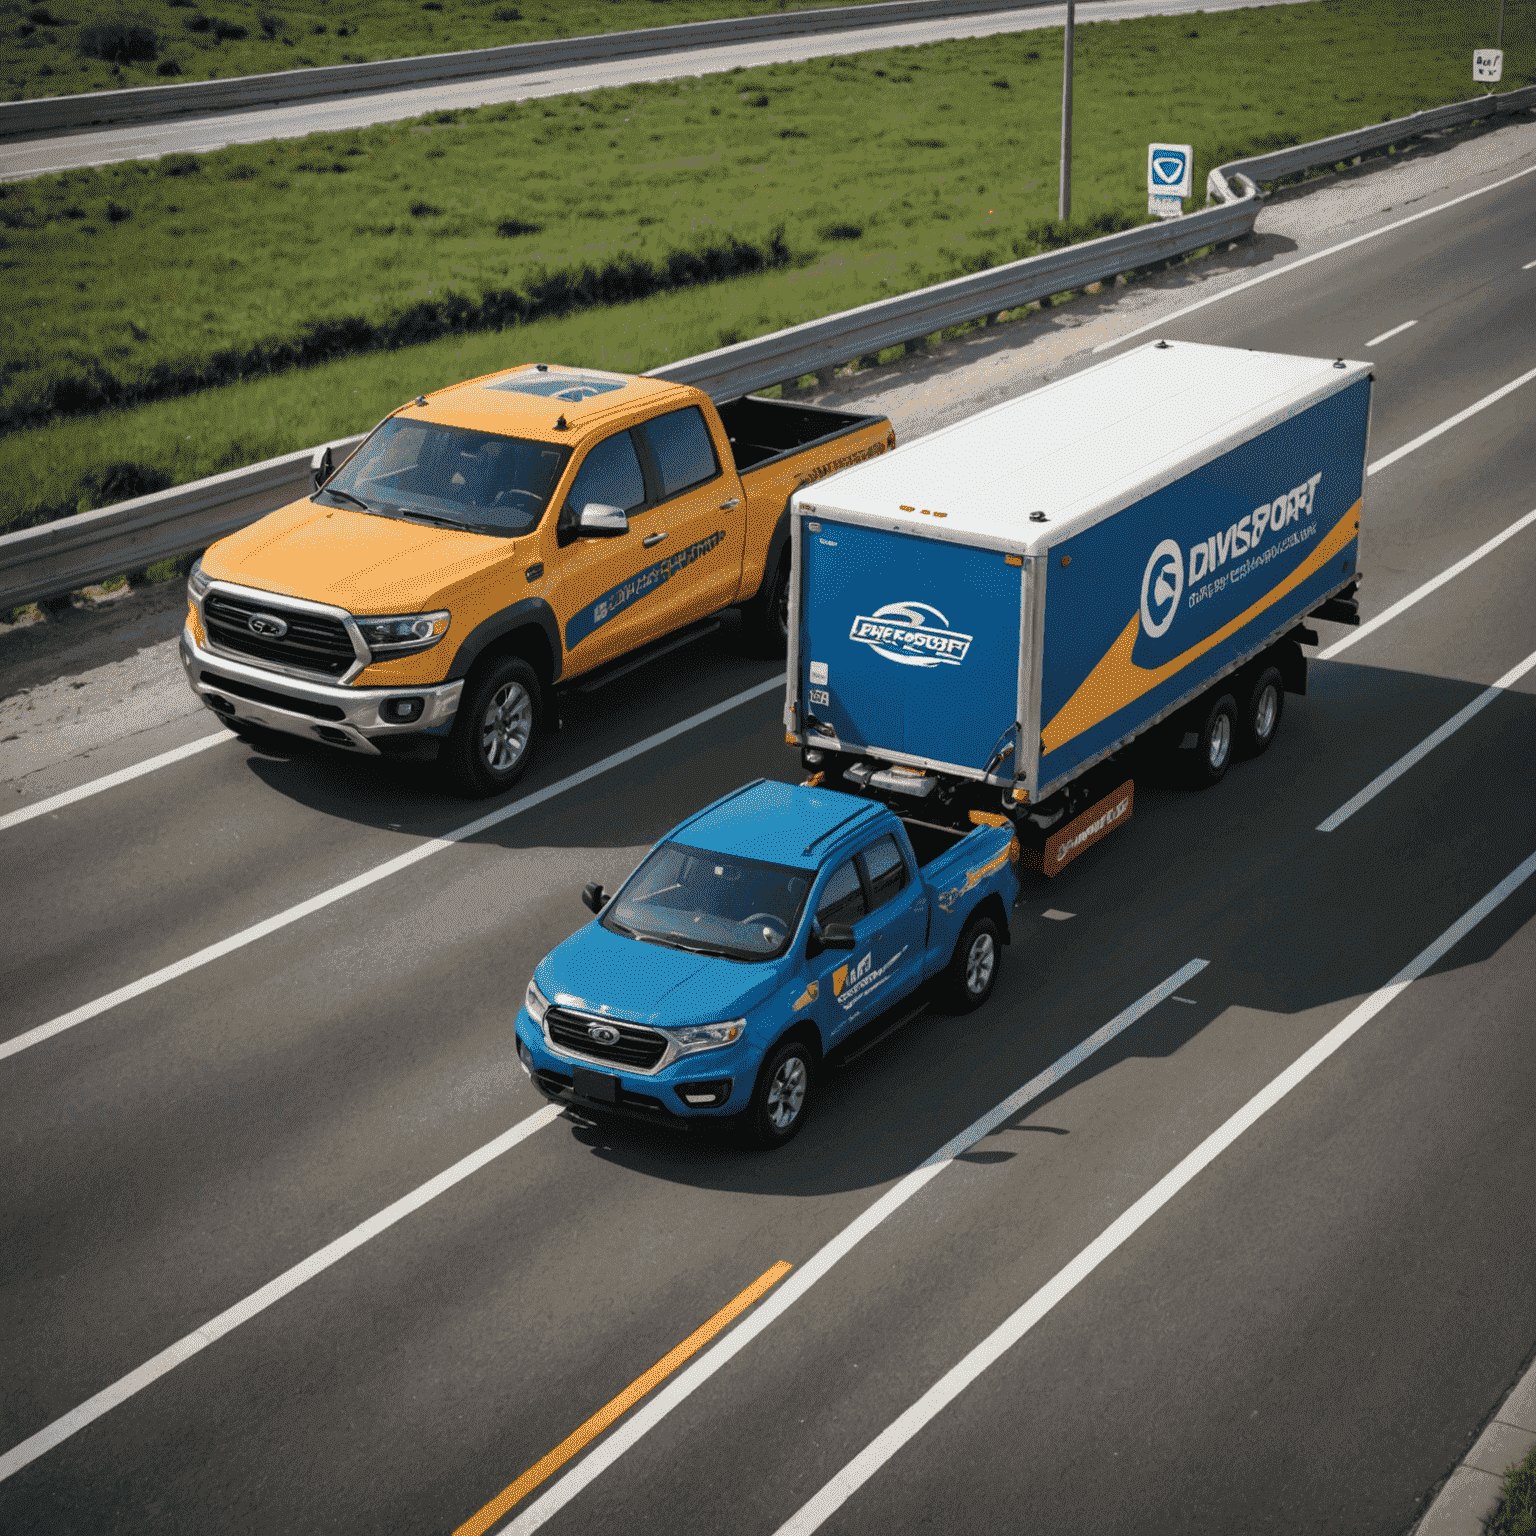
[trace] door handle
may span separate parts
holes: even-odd
[[[657,531],[645,537],[642,542],[644,548],[649,548],[659,543],[667,537],[667,531]]]
[[[720,504],[719,510],[725,511],[734,509],[740,505],[739,498],[732,497]]]

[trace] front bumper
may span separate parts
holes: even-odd
[[[731,1047],[692,1054],[652,1073],[626,1073],[621,1067],[571,1054],[554,1047],[524,1007],[519,1009],[515,1021],[516,1044],[520,1061],[541,1092],[557,1102],[573,1103],[579,1108],[660,1122],[716,1119],[741,1113],[749,1104],[761,1055],[748,1044],[750,1035]],[[576,1072],[584,1069],[614,1077],[618,1085],[614,1103],[583,1097],[575,1088]],[[704,1095],[689,1090],[727,1085],[724,1096],[707,1105],[688,1102]]]
[[[406,743],[410,737],[446,735],[458,708],[464,680],[432,686],[411,685],[362,689],[304,680],[244,663],[199,646],[189,627],[182,630],[179,654],[192,691],[227,723],[256,725],[372,755],[384,755],[392,742]],[[388,720],[381,712],[386,701],[422,699],[421,714],[409,721]]]

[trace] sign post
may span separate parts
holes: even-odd
[[[1075,0],[1067,0],[1064,40],[1064,62],[1060,167],[1059,172],[1059,221],[1064,224],[1069,220],[1071,200],[1071,136],[1074,38],[1075,24]]]
[[[1192,195],[1193,146],[1153,142],[1148,146],[1147,180],[1149,213],[1164,218],[1180,216],[1183,212],[1183,199]]]

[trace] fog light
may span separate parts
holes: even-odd
[[[677,1096],[691,1108],[717,1107],[725,1103],[730,1097],[732,1089],[732,1078],[679,1084],[674,1089]]]
[[[408,723],[419,719],[423,715],[425,700],[419,696],[386,699],[381,707],[381,717],[386,721],[392,723]]]
[[[532,1077],[531,1060],[531,1054],[520,1037],[517,1041],[517,1052],[520,1064],[526,1075]]]

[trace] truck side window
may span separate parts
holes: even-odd
[[[903,857],[893,836],[885,835],[864,852],[863,856],[870,885],[873,911],[895,897],[906,885],[907,873]]]
[[[589,451],[575,478],[561,517],[561,528],[574,528],[583,507],[591,503],[618,507],[630,513],[645,502],[644,481],[636,452],[627,430],[608,438]]]
[[[669,499],[716,477],[720,472],[712,440],[700,410],[696,407],[688,407],[658,417],[646,423],[639,429],[644,435],[660,477],[662,499]]]
[[[836,869],[828,881],[820,897],[816,912],[816,918],[823,928],[829,923],[856,924],[867,912],[863,888],[856,866],[851,858]]]

